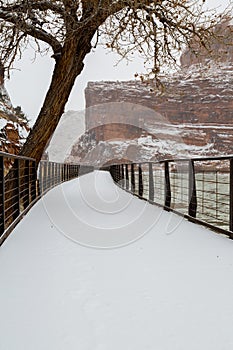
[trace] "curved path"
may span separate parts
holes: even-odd
[[[109,174],[104,172],[95,172],[54,188],[37,203],[0,248],[0,296],[1,300],[0,323],[0,350],[157,350],[226,350],[233,349],[233,334],[232,330],[233,316],[233,242],[225,237],[213,233],[136,198],[115,186]]]

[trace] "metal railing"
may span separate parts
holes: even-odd
[[[0,246],[18,222],[38,199],[50,189],[63,182],[74,178],[93,170],[92,167],[69,164],[63,164],[46,161],[41,161],[37,170],[36,162],[34,159],[0,152]]]
[[[173,159],[156,162],[142,163],[116,164],[109,167],[110,172],[115,182],[124,189],[154,204],[164,207],[165,210],[173,211],[180,215],[182,215],[191,221],[196,222],[228,235],[233,239],[233,156],[224,156],[220,157],[212,157],[185,159]]]
[[[36,163],[34,159],[25,157],[18,157],[18,156],[0,152],[0,240],[5,232],[27,207],[34,201],[37,196],[38,191],[37,188],[36,167]]]
[[[176,212],[192,221],[206,225],[233,238],[233,156],[216,157],[184,159],[173,159],[156,162],[121,164],[112,165],[107,168],[110,172],[115,182],[124,189],[152,203],[163,207],[167,210]],[[45,161],[40,162],[38,170],[34,159],[0,152],[0,244],[4,241],[20,219],[41,196],[56,185],[94,170],[93,167],[68,164],[63,164]]]
[[[62,183],[62,182],[70,180],[79,176],[80,171],[80,167],[79,165],[67,164],[52,162],[46,161],[41,161],[39,165],[39,172],[38,176],[39,190],[41,195],[48,191],[50,189]]]

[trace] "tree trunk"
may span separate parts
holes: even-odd
[[[72,40],[70,39],[65,43],[60,56],[56,61],[51,83],[46,96],[45,100],[35,124],[32,129],[19,155],[35,158],[38,165],[45,148],[55,129],[64,111],[65,105],[68,99],[76,78],[81,72],[84,66],[83,61],[86,55],[90,52],[92,35],[86,33],[85,36],[81,36],[79,41],[77,37]],[[14,170],[10,170],[6,177],[5,189],[6,193],[5,198],[6,202],[5,209],[7,211],[9,219],[7,220],[6,225],[9,226],[15,218],[12,216],[15,202],[12,194],[16,186]],[[20,177],[23,178],[24,174],[24,169],[19,169]]]
[[[32,129],[19,155],[35,158],[38,164],[42,156],[47,143],[54,132],[59,121],[64,111],[65,105],[68,99],[76,78],[81,72],[84,66],[83,61],[86,55],[90,52],[91,46],[91,41],[94,31],[91,33],[87,33],[81,36],[78,41],[77,36],[74,38],[67,39],[62,50],[60,57],[56,59],[56,62],[51,83],[46,96],[45,100],[35,124]]]

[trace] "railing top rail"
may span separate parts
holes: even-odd
[[[122,165],[122,164],[126,165],[137,164],[141,164],[141,165],[150,163],[153,164],[159,164],[167,162],[172,162],[199,161],[207,161],[212,160],[210,161],[217,160],[228,160],[233,159],[233,154],[231,155],[216,156],[204,157],[194,157],[180,158],[166,159],[155,161],[149,161],[139,162],[141,161],[135,162],[122,162],[110,164],[102,167],[103,168],[107,168],[113,165]]]
[[[178,158],[161,160],[154,163],[162,163],[166,161],[166,162],[183,161],[200,161],[217,160],[226,160],[233,159],[233,153],[232,155],[214,156],[198,157],[182,158]]]
[[[155,162],[142,162],[129,163],[135,166],[125,166],[127,163],[122,164],[117,163],[109,169],[113,179],[119,186],[140,198],[162,207],[167,210],[183,216],[193,222],[201,224],[227,235],[233,239],[233,155],[223,156],[186,158],[162,160]],[[179,161],[188,166],[185,170],[185,176],[170,175],[175,169],[169,166],[169,161],[173,166]],[[214,163],[216,161],[227,160],[228,166],[218,167],[219,163]],[[158,170],[161,164],[164,168],[161,174]],[[197,176],[199,172],[203,175]],[[204,171],[199,171],[204,167]],[[230,175],[225,178],[225,174]],[[224,178],[220,176],[224,174]],[[152,164],[156,165],[154,168]]]
[[[80,169],[79,165],[75,166],[71,164],[65,164],[67,167],[62,167],[57,163],[52,163],[52,167],[47,167],[45,163],[51,164],[51,162],[42,162],[41,167],[37,172],[36,160],[32,158],[12,155],[5,152],[0,152],[1,167],[0,192],[0,246],[8,236],[15,226],[41,196],[54,187],[64,182],[85,174],[93,170],[93,168],[91,167]],[[18,166],[13,169],[13,175],[8,177],[9,172],[5,173],[5,169],[8,169],[8,165],[3,160],[8,157],[17,160],[26,160],[25,164],[20,164],[21,172]]]
[[[47,163],[54,164],[67,165],[71,166],[71,165],[83,167],[90,167],[94,168],[94,166],[89,164],[83,164],[71,162],[63,162],[51,161],[46,159],[46,160],[43,159],[42,161],[41,159],[39,163]],[[98,169],[97,167],[96,169]]]
[[[23,156],[17,155],[12,154],[0,151],[0,158],[1,156],[7,158],[20,159],[34,161],[34,162],[37,161],[33,158]]]

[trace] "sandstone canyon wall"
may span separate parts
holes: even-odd
[[[112,82],[108,81],[96,82],[89,82],[85,92],[86,100],[86,133],[73,148],[69,157],[69,161],[81,161],[98,165],[124,160],[137,161],[157,160],[162,158],[205,155],[233,154],[233,51],[232,46],[225,46],[224,42],[215,43],[213,47],[221,54],[220,59],[214,61],[203,55],[199,56],[198,61],[188,50],[181,56],[181,68],[178,73],[164,77],[165,91],[163,95],[157,94],[146,85],[139,81]],[[227,30],[232,31],[232,27],[228,25]]]

